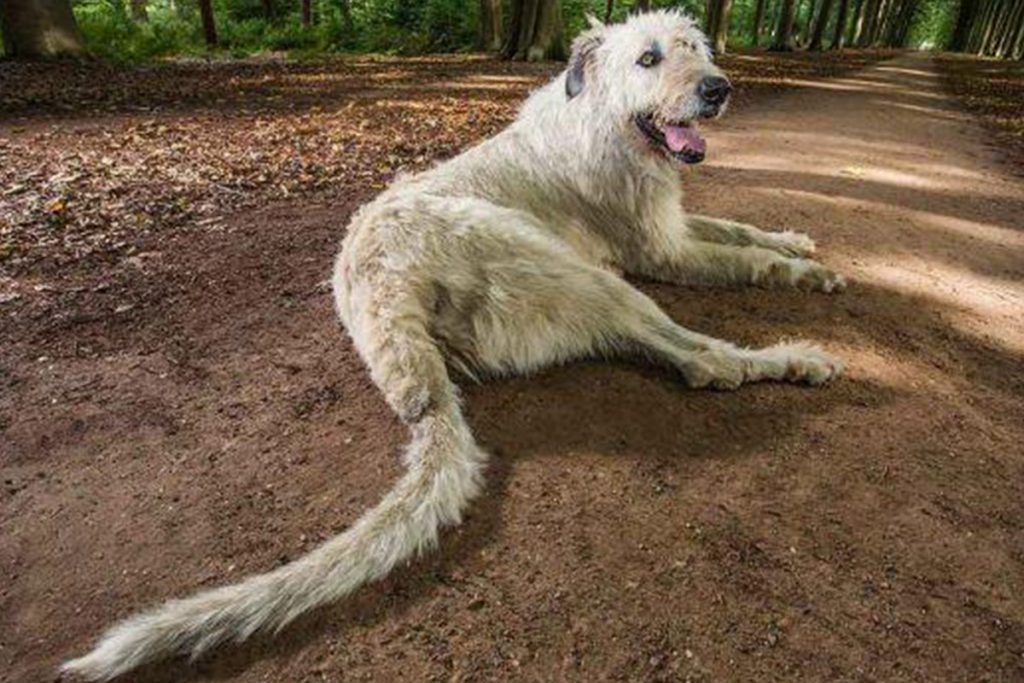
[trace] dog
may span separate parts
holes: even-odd
[[[605,26],[596,21],[574,41],[567,69],[528,98],[514,123],[500,134],[431,169],[399,181],[354,215],[334,266],[332,282],[337,312],[376,385],[412,433],[404,458],[408,470],[381,502],[346,530],[307,555],[273,571],[165,604],[112,627],[91,653],[65,664],[63,670],[92,680],[109,679],[142,664],[173,655],[196,657],[224,641],[242,641],[258,631],[277,631],[307,610],[339,599],[437,544],[440,528],[458,523],[468,502],[481,492],[486,458],[465,421],[449,368],[474,378],[526,373],[587,356],[638,356],[676,371],[689,386],[732,389],[752,380],[781,380],[820,385],[841,373],[841,363],[809,343],[789,343],[751,350],[682,328],[619,274],[677,283],[795,287],[832,293],[845,287],[843,277],[807,257],[816,246],[805,234],[764,232],[748,225],[683,213],[679,166],[701,162],[707,150],[698,123],[722,115],[730,96],[731,84],[714,64],[705,37],[690,18],[672,9],[633,16],[621,24]]]

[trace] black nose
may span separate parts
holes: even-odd
[[[721,104],[727,99],[731,92],[732,88],[731,84],[726,78],[717,76],[703,78],[698,85],[698,94],[704,101],[710,104]]]

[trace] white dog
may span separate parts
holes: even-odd
[[[480,491],[486,454],[477,446],[462,415],[448,366],[476,376],[521,373],[587,356],[638,355],[672,368],[690,385],[732,389],[745,382],[769,379],[822,383],[838,374],[841,364],[811,346],[791,343],[752,351],[684,329],[617,274],[623,271],[669,282],[803,287],[828,292],[843,288],[843,278],[805,257],[815,246],[804,234],[763,232],[747,225],[683,214],[677,164],[700,162],[706,150],[696,122],[719,115],[727,103],[730,84],[712,63],[704,37],[689,18],[671,11],[634,16],[622,25],[594,25],[575,41],[569,68],[528,99],[516,122],[498,136],[431,170],[398,182],[353,217],[333,274],[337,310],[378,387],[413,433],[405,459],[409,470],[384,499],[346,531],[295,562],[236,584],[171,602],[113,627],[90,654],[67,663],[63,669],[93,679],[108,679],[148,661],[177,654],[196,656],[224,641],[241,641],[258,631],[277,631],[306,610],[338,599],[436,544],[440,527],[458,523],[465,505]]]

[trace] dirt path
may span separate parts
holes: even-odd
[[[787,336],[819,340],[849,363],[848,376],[824,390],[762,384],[731,393],[686,391],[658,371],[615,364],[581,364],[530,378],[465,388],[471,424],[495,457],[487,496],[436,554],[269,639],[226,651],[194,667],[162,664],[129,680],[317,681],[332,680],[1010,681],[1024,679],[1024,183],[1000,165],[984,134],[942,95],[930,60],[908,56],[846,79],[807,82],[799,92],[757,102],[709,131],[710,160],[686,177],[691,209],[773,227],[806,230],[819,240],[822,259],[852,278],[851,290],[837,298],[788,292],[714,291],[644,285],[677,320],[705,332],[759,346]],[[115,287],[130,283],[135,299],[28,324],[0,357],[0,451],[4,483],[0,501],[0,681],[47,681],[59,659],[80,651],[116,616],[294,558],[357,517],[395,479],[403,434],[336,328],[322,281],[348,213],[367,197],[340,206],[289,207],[234,217],[221,230],[183,236],[159,251],[139,253],[110,273]]]

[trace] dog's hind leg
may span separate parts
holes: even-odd
[[[750,225],[738,222],[699,215],[686,215],[686,226],[691,235],[698,240],[738,246],[755,246],[776,251],[786,256],[805,257],[813,253],[816,247],[814,241],[806,234],[792,231],[776,232],[765,231]]]
[[[478,308],[470,322],[473,348],[461,350],[483,370],[498,374],[529,372],[549,365],[594,355],[644,357],[677,370],[691,387],[734,388],[748,381],[779,380],[821,384],[841,372],[840,362],[806,344],[785,344],[758,350],[748,349],[686,329],[673,321],[649,298],[610,272],[574,261],[560,254],[544,252],[528,258],[487,265],[490,300]]]

